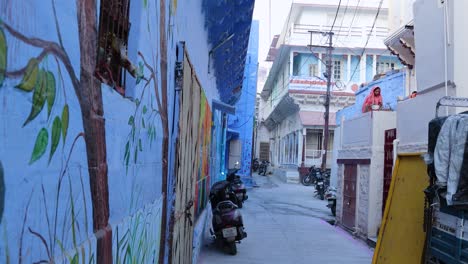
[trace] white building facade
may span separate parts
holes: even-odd
[[[313,46],[326,46],[328,39],[320,34],[312,34],[312,47],[310,31],[331,31],[339,1],[317,1],[313,4],[309,3],[293,2],[287,21],[275,45],[276,50],[273,64],[261,93],[258,119],[259,123],[257,133],[264,136],[256,142],[258,147],[263,143],[264,148],[268,147],[269,159],[274,166],[294,170],[301,166],[320,165],[323,152],[328,151],[326,167],[330,167],[333,144],[333,132],[335,125],[335,112],[355,102],[354,93],[362,85],[373,80],[376,75],[403,67],[396,56],[392,56],[383,42],[388,35],[388,10],[387,1],[383,1],[383,5],[379,6],[380,1],[349,1],[348,7],[341,6],[333,28],[332,83],[329,120],[330,124],[330,138],[328,147],[323,147],[324,125],[324,105],[327,84],[325,75],[326,48]]]

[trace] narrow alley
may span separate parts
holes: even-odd
[[[285,183],[275,176],[259,176],[254,173],[254,179],[259,187],[248,190],[249,198],[241,210],[248,237],[238,244],[238,254],[234,256],[229,255],[213,244],[209,238],[205,240],[198,263],[203,264],[221,263],[232,264],[238,263],[247,264],[274,263],[282,264],[321,263],[371,263],[373,251],[364,242],[355,239],[348,233],[328,223],[334,219],[330,211],[326,206],[326,202],[313,197],[314,188],[297,184]]]

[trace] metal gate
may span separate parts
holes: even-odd
[[[356,199],[357,165],[355,164],[345,164],[344,167],[344,178],[343,201],[343,214],[342,218],[343,224],[346,228],[353,229],[355,226],[356,204]]]
[[[174,221],[171,250],[171,263],[191,263],[192,257],[192,244],[193,240],[195,191],[199,160],[199,153],[198,153],[200,141],[199,132],[201,90],[200,85],[195,75],[186,53],[184,53],[183,67],[182,90],[180,97],[179,134],[177,145],[175,190]]]
[[[393,163],[393,142],[396,138],[396,129],[385,130],[384,158],[383,187],[383,195],[382,212],[382,216],[385,209],[385,207],[388,195],[392,177]]]

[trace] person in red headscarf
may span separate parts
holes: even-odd
[[[362,112],[364,113],[373,110],[380,110],[382,107],[383,103],[383,99],[381,95],[381,91],[380,87],[376,86],[372,90],[368,96],[366,97],[362,107]]]

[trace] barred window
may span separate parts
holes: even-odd
[[[123,96],[125,87],[125,72],[123,67],[128,67],[129,62],[127,56],[127,45],[130,26],[129,17],[129,8],[130,0],[101,0],[98,45],[97,65],[95,73],[96,77],[102,82],[107,84],[112,87]]]
[[[377,74],[383,74],[387,72],[395,69],[395,64],[394,62],[386,61],[380,61],[376,63],[376,70]]]
[[[342,74],[342,64],[340,60],[334,60],[333,63],[333,79],[336,80],[342,80],[343,75]]]
[[[318,70],[318,65],[316,64],[310,64],[309,67],[309,76],[314,77],[314,76],[318,76],[319,75]]]

